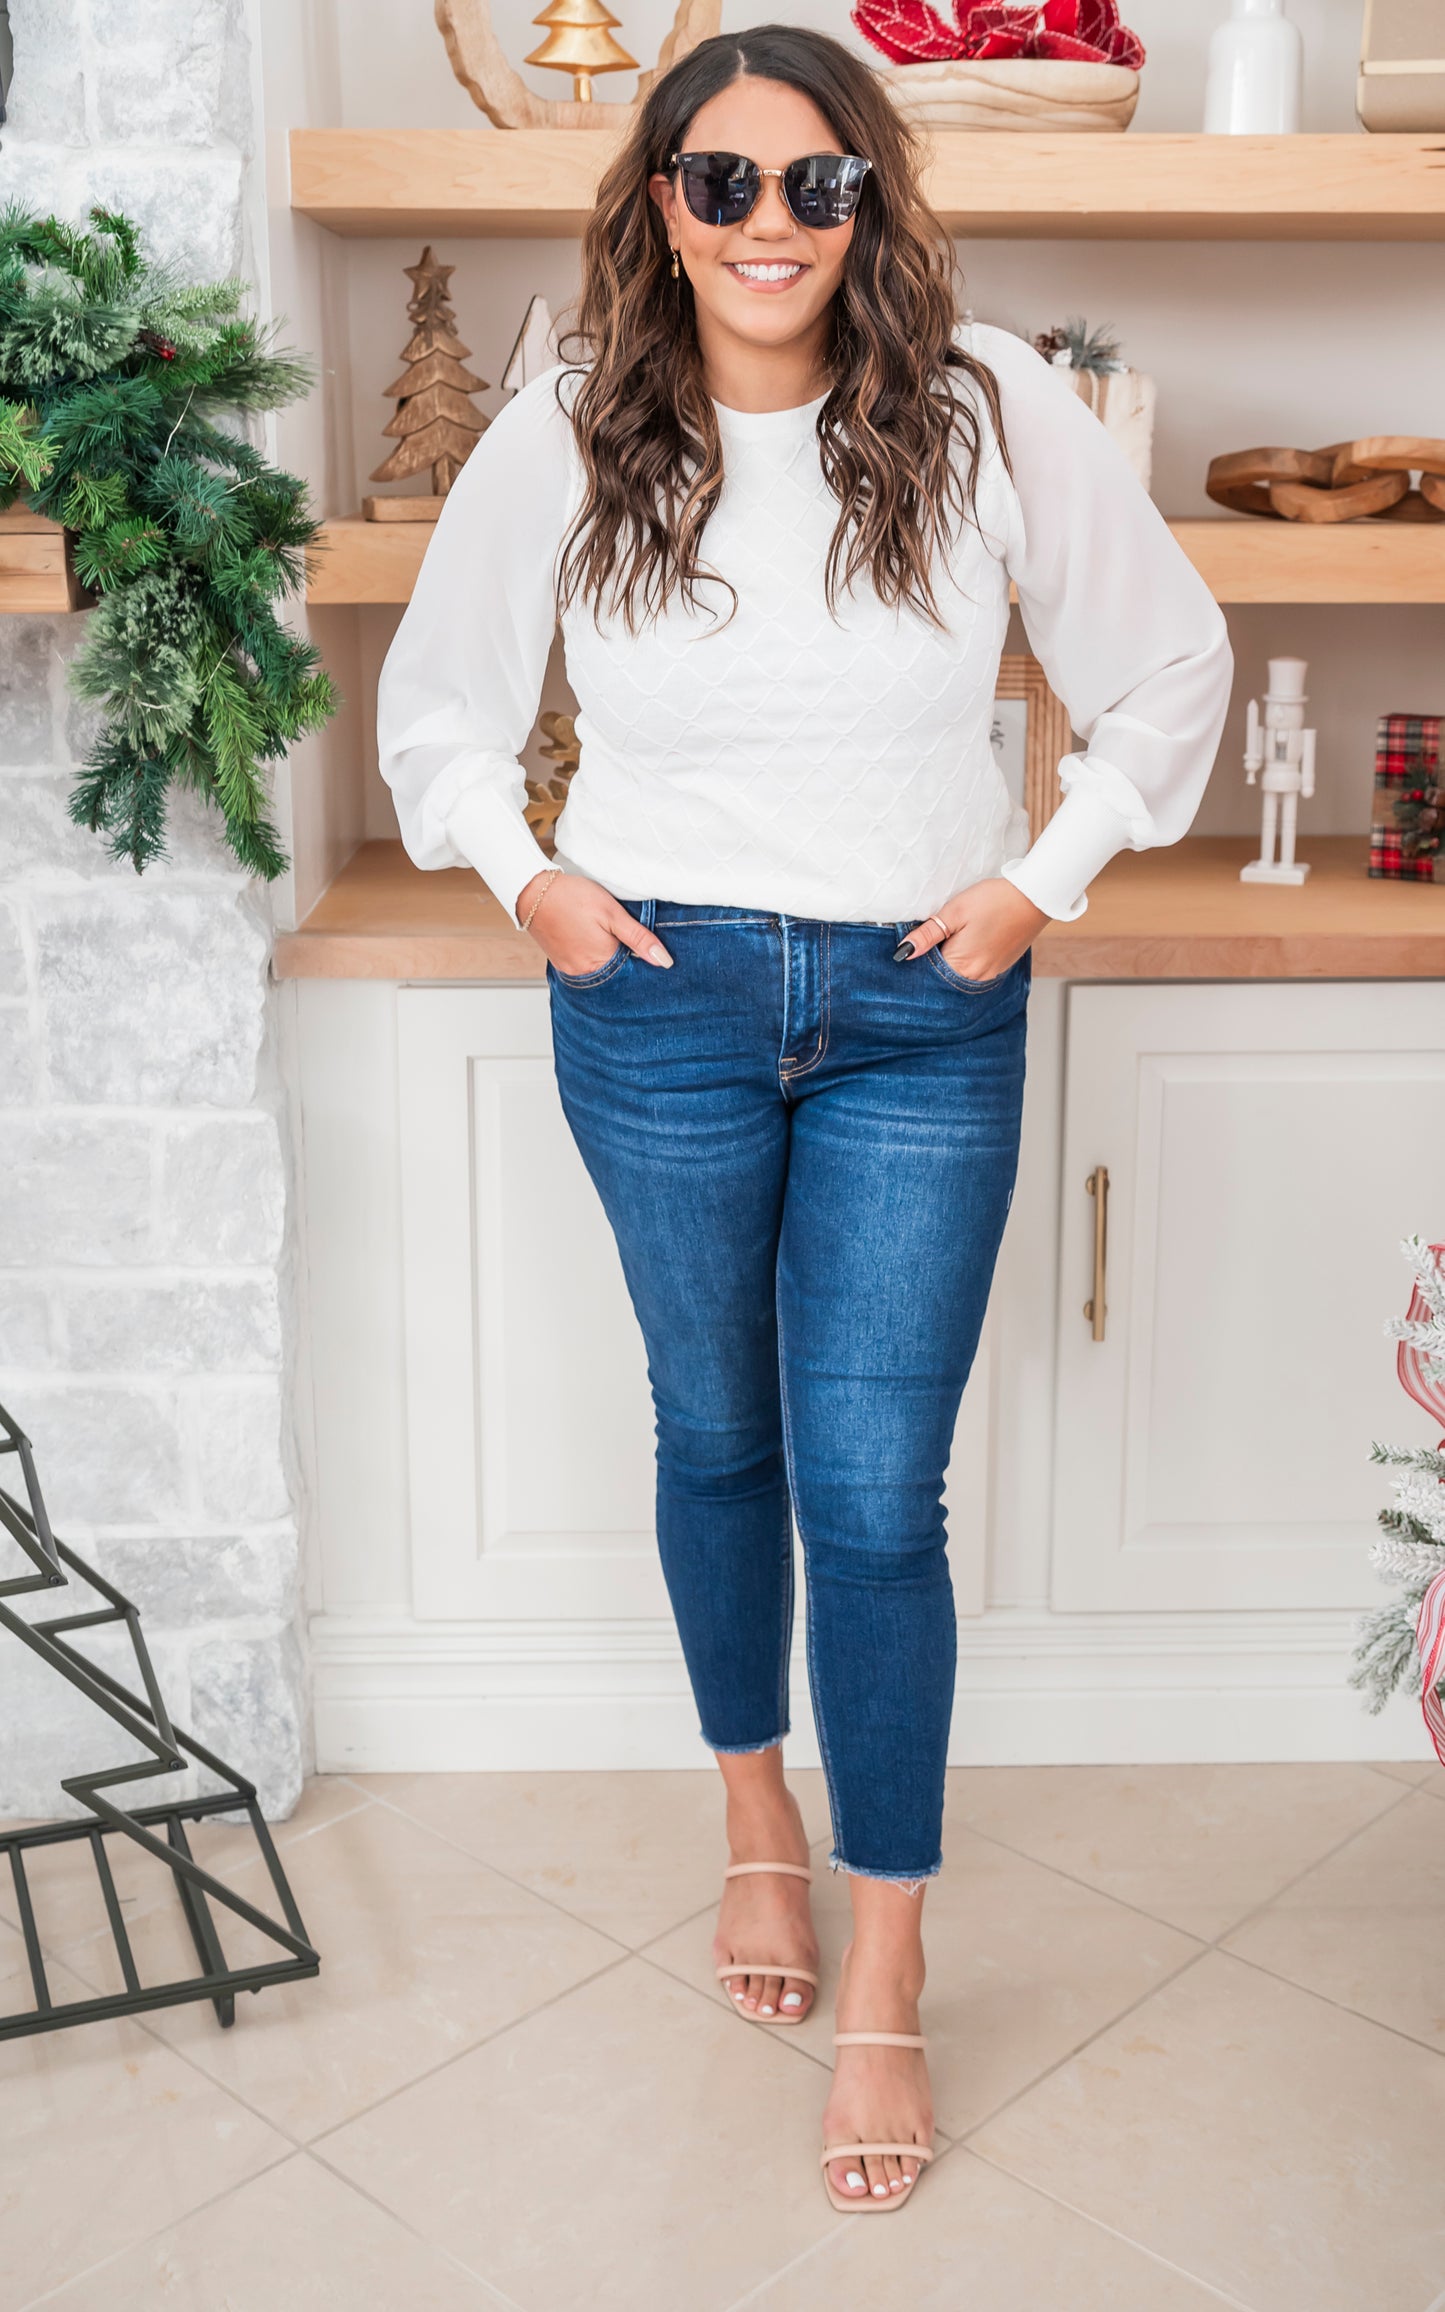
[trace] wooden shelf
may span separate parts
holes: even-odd
[[[544,960],[534,942],[516,929],[481,880],[467,868],[423,872],[412,865],[399,841],[364,843],[338,875],[297,931],[277,934],[272,967],[278,979],[311,977],[401,980],[541,980]]]
[[[1226,604],[1267,603],[1363,604],[1445,604],[1445,524],[1412,524],[1375,521],[1318,525],[1245,517],[1172,519],[1170,527],[1219,602]]]
[[[1237,871],[1256,847],[1246,839],[1191,838],[1169,849],[1118,857],[1096,879],[1085,916],[1076,925],[1050,925],[1034,947],[1037,976],[1074,979],[1445,978],[1445,887],[1370,880],[1365,867],[1368,837],[1304,838],[1313,873],[1302,888],[1241,885]],[[534,942],[517,931],[477,877],[465,870],[418,871],[397,842],[372,842],[359,849],[298,931],[278,936],[273,965],[278,978],[367,978],[402,981],[542,981],[544,960]]]
[[[1363,522],[1326,527],[1246,518],[1178,519],[1170,527],[1221,603],[1445,604],[1445,525]],[[308,600],[314,604],[401,604],[408,601],[434,527],[428,524],[389,524],[347,519],[327,523],[308,584]]]
[[[73,610],[87,600],[76,582],[63,528],[19,503],[0,514],[0,613],[52,613]]]
[[[1433,240],[1445,238],[1445,136],[1349,134],[1252,137],[1146,134],[1037,135],[953,130],[935,132],[927,190],[950,229],[971,237],[1288,240]],[[342,235],[577,236],[593,203],[599,175],[616,146],[612,135],[581,131],[297,130],[291,132],[292,208]]]
[[[1174,847],[1116,857],[1091,887],[1089,908],[1077,925],[1050,925],[1035,947],[1035,969],[1042,977],[1104,979],[1445,978],[1445,887],[1370,878],[1367,871],[1368,835],[1311,838],[1306,830],[1299,845],[1312,870],[1303,887],[1270,887],[1239,882],[1239,869],[1259,848],[1248,838],[1187,838]]]
[[[374,522],[357,517],[327,521],[308,556],[306,597],[309,604],[404,604],[409,601],[424,554],[435,533],[435,524]]]

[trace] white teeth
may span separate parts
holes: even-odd
[[[801,265],[792,263],[751,263],[739,262],[731,268],[745,278],[763,281],[771,281],[789,279],[799,275],[803,269]]]

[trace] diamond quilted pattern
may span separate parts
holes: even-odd
[[[724,586],[705,587],[702,609],[675,606],[632,638],[576,607],[562,621],[568,672],[579,706],[580,766],[558,829],[560,857],[624,895],[750,906],[838,919],[885,920],[920,915],[1027,849],[1027,828],[1012,807],[988,742],[994,689],[1008,615],[1008,573],[975,526],[960,531],[940,595],[947,631],[886,607],[864,586],[830,613],[822,581],[837,508],[821,474],[811,409],[742,418],[720,411],[727,482],[705,538],[709,567],[737,591],[733,613]],[[985,467],[978,507],[980,527],[992,537],[1004,534],[1006,480],[995,458]]]

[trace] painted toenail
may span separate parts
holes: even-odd
[[[774,2010],[770,2003],[764,2003],[759,2011],[763,2014],[768,2015],[774,2014]]]
[[[904,2179],[893,2179],[890,2184],[890,2189],[894,2191],[900,2190],[904,2188]]]
[[[873,2187],[873,2195],[881,2197],[887,2196],[887,2187],[881,2183]]]
[[[851,2189],[862,2189],[866,2179],[860,2174],[854,2171],[849,2171],[846,2177],[847,2186]]]
[[[796,2008],[802,2004],[802,1995],[797,1993],[788,1993],[783,1996],[781,2003],[784,2008]]]

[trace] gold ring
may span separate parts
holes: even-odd
[[[936,923],[945,938],[951,935],[950,928],[934,913],[926,919]]]

